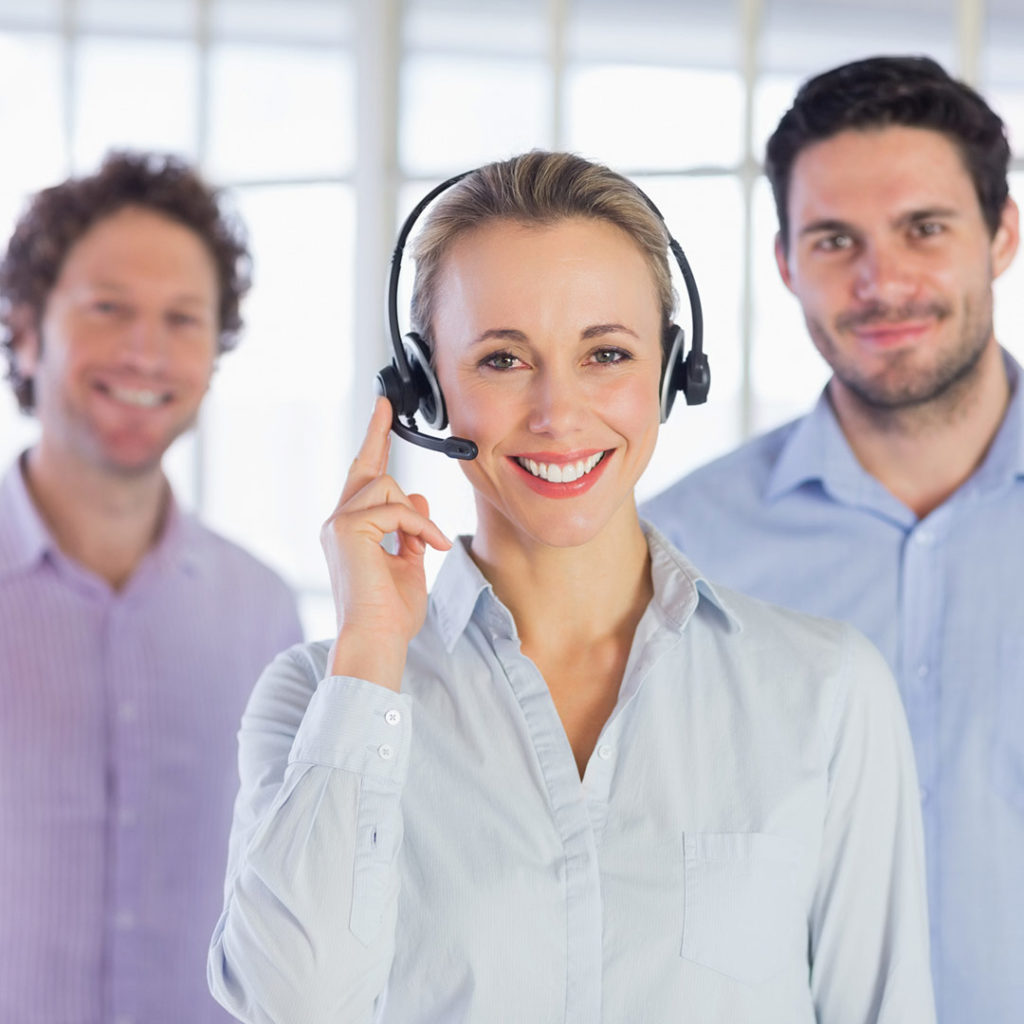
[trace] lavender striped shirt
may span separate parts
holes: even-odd
[[[33,505],[17,465],[0,482],[0,1021],[21,1024],[199,1024],[229,1021],[206,991],[205,962],[210,933],[218,916],[232,802],[237,785],[235,733],[248,695],[260,671],[276,652],[301,639],[293,595],[278,577],[248,554],[174,508],[160,542],[120,593],[60,553]]]

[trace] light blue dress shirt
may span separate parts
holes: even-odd
[[[616,706],[599,738],[582,780],[547,686],[520,646],[514,622],[471,560],[462,541],[448,555],[431,594],[427,622],[410,647],[402,694],[349,677],[325,677],[328,643],[293,648],[268,669],[254,691],[240,733],[241,786],[232,833],[224,912],[213,937],[208,972],[213,993],[244,1021],[331,1024],[664,1024],[687,1020],[707,1024],[923,1024],[933,1020],[917,787],[906,724],[892,679],[877,651],[850,627],[781,610],[710,586],[653,530],[648,533],[655,595],[638,626]]]
[[[915,748],[924,818],[934,977],[939,1018],[945,1024],[1020,1024],[1024,1019],[1024,415],[1018,364],[1005,356],[1015,395],[983,463],[956,493],[922,521],[862,469],[846,441],[824,394],[809,416],[778,429],[694,473],[646,505],[643,511],[716,581],[795,608],[852,622],[877,644],[897,676]]]

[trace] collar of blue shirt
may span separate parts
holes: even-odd
[[[778,459],[768,480],[765,495],[766,500],[773,501],[807,483],[820,483],[833,499],[844,504],[867,507],[909,525],[915,521],[913,514],[860,466],[840,428],[827,395],[824,390],[810,413],[790,425]],[[1024,400],[1019,386],[1021,367],[1005,349],[1003,354],[1012,391],[1011,400],[1002,424],[984,461],[971,478],[969,490],[980,495],[1008,486],[1018,478],[1024,478]]]
[[[463,536],[456,543],[443,562],[431,592],[430,600],[446,649],[450,653],[481,603],[480,613],[490,622],[493,632],[518,640],[515,624],[509,612],[496,597],[491,586],[477,567],[469,553],[470,538]],[[674,548],[656,528],[645,522],[643,526],[651,555],[655,603],[665,626],[680,633],[693,614],[700,608],[717,617],[727,632],[739,632],[743,626],[731,606],[699,570]]]

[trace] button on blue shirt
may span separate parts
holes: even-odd
[[[737,1024],[927,1024],[933,1020],[917,787],[909,738],[893,680],[877,652],[850,627],[777,609],[741,595],[714,591],[655,530],[648,534],[655,596],[638,626],[617,701],[581,778],[545,680],[520,648],[516,625],[460,543],[448,554],[432,593],[426,623],[411,645],[400,695],[358,678],[325,677],[328,643],[294,648],[268,669],[255,689],[240,732],[241,787],[232,834],[224,913],[214,935],[209,966],[213,993],[243,1021],[405,1024]]]
[[[1024,1019],[1024,412],[1018,364],[1005,353],[1013,394],[1006,416],[980,467],[949,499],[921,521],[858,464],[824,394],[809,415],[757,439],[692,474],[645,505],[643,512],[716,581],[798,609],[851,622],[877,644],[896,674],[915,747],[924,817],[934,979],[940,1022],[950,1023],[1020,1024]]]

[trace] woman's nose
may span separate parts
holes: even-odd
[[[581,412],[586,406],[586,393],[576,375],[567,371],[549,371],[540,373],[532,389],[529,427],[533,432],[556,436],[568,433],[577,427],[581,419]]]

